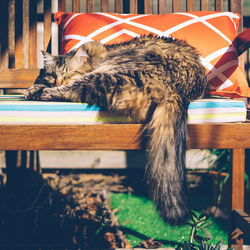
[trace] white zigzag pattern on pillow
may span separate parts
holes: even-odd
[[[100,42],[104,44],[120,36],[121,35],[126,34],[134,38],[135,37],[140,36],[136,33],[125,29],[123,29],[119,31],[101,40]]]
[[[234,84],[222,73],[239,63],[237,60],[232,61],[219,67],[220,68],[216,68],[209,62],[212,60],[220,56],[225,53],[235,51],[235,49],[231,44],[231,40],[215,27],[206,21],[216,17],[224,16],[228,16],[236,28],[233,18],[240,18],[233,13],[227,12],[222,12],[199,17],[193,14],[181,12],[173,14],[180,15],[184,15],[193,18],[173,27],[163,32],[159,30],[146,25],[141,24],[131,21],[148,15],[145,14],[131,17],[123,19],[113,15],[106,13],[101,13],[94,13],[105,16],[106,16],[117,21],[110,24],[104,26],[96,30],[92,33],[85,37],[75,34],[63,36],[64,40],[71,39],[80,40],[71,50],[79,47],[83,44],[89,41],[94,40],[92,38],[98,35],[107,30],[123,23],[148,31],[157,35],[166,37],[179,30],[192,24],[200,22],[212,30],[229,43],[229,46],[219,50],[211,54],[204,58],[200,57],[203,66],[207,68],[211,72],[207,75],[209,80],[213,79],[214,77],[218,77],[223,83],[219,89],[221,90]],[[102,43],[106,43],[115,38],[123,34],[126,34],[133,37],[140,35],[126,29],[123,29],[101,40]],[[75,14],[68,20],[63,28],[63,31],[69,23],[80,14]]]

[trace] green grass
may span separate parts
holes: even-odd
[[[118,209],[116,215],[124,233],[125,233],[130,244],[134,247],[142,241],[149,238],[153,238],[162,242],[164,247],[176,247],[185,240],[188,240],[190,232],[190,226],[186,225],[176,226],[171,226],[168,224],[164,223],[156,211],[153,202],[147,198],[132,194],[120,193],[115,193],[111,195],[111,204],[113,209]],[[221,240],[222,244],[227,244],[227,221],[211,218],[210,218],[208,219],[214,223],[208,228],[213,237],[210,243],[216,243]],[[204,195],[192,195],[191,208],[196,211],[201,212],[202,209],[205,209],[210,202],[210,198]]]

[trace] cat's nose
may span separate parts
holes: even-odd
[[[57,87],[58,86],[62,85],[63,79],[63,77],[59,76],[57,76],[56,83]]]

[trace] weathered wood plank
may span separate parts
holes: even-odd
[[[223,0],[215,0],[215,11],[223,11]]]
[[[23,11],[22,0],[21,2],[20,0],[15,2],[15,67],[16,69],[23,68]]]
[[[245,149],[243,148],[234,148],[232,151],[232,209],[240,209],[244,210],[244,184],[245,164]],[[241,145],[237,146],[240,147],[240,146]]]
[[[10,68],[14,68],[15,66],[15,0],[10,0],[9,3],[9,8],[8,31],[8,43],[9,61],[9,66]]]
[[[230,11],[240,13],[241,15],[243,8],[243,1],[241,0],[229,0],[228,3],[229,7],[228,5]]]
[[[60,149],[77,150],[106,149],[104,150],[119,149],[123,150],[130,149],[139,149],[141,148],[138,135],[141,128],[141,124],[102,124],[98,125],[0,125],[0,150],[53,150]],[[193,148],[250,148],[250,138],[245,135],[250,133],[250,123],[244,123],[240,124],[189,124],[187,148]]]
[[[23,66],[24,68],[28,68],[29,64],[29,0],[23,0],[23,42]]]
[[[118,13],[123,13],[123,0],[115,0],[115,12]]]
[[[181,10],[181,4],[180,0],[173,0],[172,3],[172,11],[175,12],[180,12]]]
[[[94,9],[93,0],[87,0],[86,7],[86,12],[90,12],[89,13],[93,12]]]
[[[6,158],[5,156],[6,160],[6,167],[8,178],[8,185],[9,183],[9,179],[10,181],[14,179],[15,179],[16,175],[16,171],[18,166],[17,167],[17,162],[18,152],[16,151],[7,151],[5,152]]]
[[[58,11],[66,12],[66,0],[58,0]],[[60,42],[62,37],[61,30],[62,29],[58,29],[58,42],[59,40],[58,49],[58,53],[60,53],[61,49],[61,44]]]
[[[228,245],[233,248],[238,250],[239,249],[243,249],[243,243],[244,245],[243,239],[249,239],[250,237],[250,216],[240,209],[236,209],[232,211],[231,216],[231,220],[228,241]]]
[[[109,10],[109,1],[107,0],[101,0],[101,11],[104,12],[108,12]]]
[[[229,11],[231,11],[235,13],[239,13],[242,17],[243,13],[243,1],[241,0],[230,0],[228,1],[229,7]],[[238,31],[240,32],[243,31],[243,18],[240,19],[239,27]]]
[[[137,0],[130,0],[130,13],[138,13],[138,9]]]
[[[51,38],[51,0],[44,0],[44,50],[50,52],[51,52],[51,46],[49,46]]]
[[[5,135],[1,139],[0,148],[11,149],[33,150],[34,149],[44,150],[57,149],[85,149],[89,150],[94,149],[139,149],[139,143],[135,140],[140,125],[122,125],[117,125],[75,125],[76,126],[68,125],[59,126],[55,125],[47,126],[42,125],[36,126],[29,125],[11,126],[0,126],[0,136]],[[6,139],[6,143],[3,143]]]
[[[0,84],[1,88],[27,88],[33,85],[36,78],[39,74],[40,70],[38,69],[16,69],[18,70],[13,69],[9,69],[9,70],[2,72],[1,71]]]
[[[240,209],[236,209],[232,212],[235,221],[238,227],[244,232],[244,236],[249,239],[250,239],[250,216],[242,210]]]
[[[0,16],[0,23],[1,21],[0,30],[0,38],[1,36],[0,45],[0,70],[3,71],[7,69],[9,60],[8,57],[8,12],[9,14],[8,7],[8,2],[6,1],[0,1],[0,8],[2,12]]]
[[[80,12],[80,0],[73,0],[72,3],[72,11],[75,12]]]
[[[241,210],[244,211],[244,185],[245,163],[245,149],[243,148],[235,148],[233,149],[232,150],[232,168],[231,172],[232,186],[232,210],[238,209],[239,212]],[[242,228],[241,222],[242,224],[242,219],[243,218],[239,219],[240,217],[238,213],[234,214],[232,214],[231,223],[231,227],[229,237],[229,244],[230,246],[235,248],[236,249],[242,249],[243,247],[243,238],[239,236],[242,234],[242,231],[247,232],[250,228],[248,225],[248,229],[244,228]]]
[[[144,13],[147,14],[151,14],[152,12],[152,0],[144,0]]]
[[[250,122],[245,123],[232,123],[198,124],[190,124],[188,132],[188,142],[187,146],[190,148],[246,148],[250,148],[250,138],[245,138],[247,137],[245,133],[250,133]]]
[[[203,11],[207,11],[208,9],[208,0],[201,0],[201,5],[200,9]]]
[[[36,68],[37,66],[37,0],[33,0],[31,1],[30,1],[29,20],[30,23],[29,24],[30,29],[29,34],[29,68]]]
[[[159,14],[166,14],[166,9],[167,11],[166,6],[166,1],[164,0],[159,0],[159,4],[158,2],[159,6]]]
[[[186,7],[187,11],[194,11],[195,9],[194,0],[186,0]]]
[[[58,0],[58,10],[61,11],[65,12],[66,10],[66,0]]]

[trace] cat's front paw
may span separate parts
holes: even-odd
[[[24,98],[27,100],[41,100],[41,96],[46,86],[42,85],[38,85],[40,84],[36,85],[35,85],[27,89],[24,94]]]

